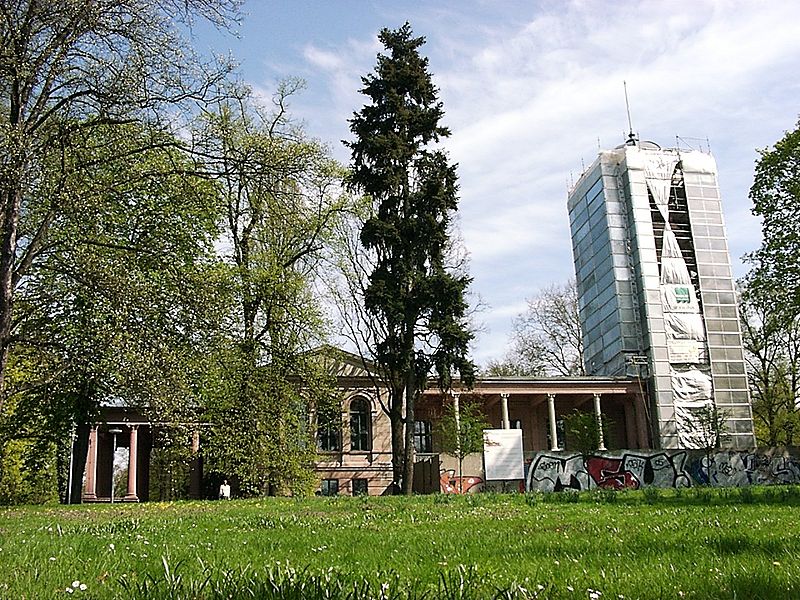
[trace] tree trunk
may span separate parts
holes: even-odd
[[[73,456],[70,495],[70,504],[80,504],[82,501],[82,496],[83,478],[87,460],[89,442],[90,426],[87,424],[82,424],[77,427],[75,441],[72,448]]]
[[[390,421],[392,448],[392,467],[393,471],[392,492],[393,495],[398,495],[401,491],[405,471],[404,466],[404,461],[405,451],[402,408],[403,396],[403,392],[396,389],[391,392],[392,396],[390,400]]]
[[[405,435],[404,439],[405,443],[403,483],[403,494],[409,496],[413,494],[414,464],[414,450],[415,450],[413,437],[414,429],[416,385],[413,361],[412,366],[407,375],[405,390]]]
[[[0,414],[2,416],[5,402],[5,373],[11,344],[12,312],[14,285],[13,281],[19,217],[21,204],[21,193],[16,186],[3,192],[2,223],[2,238],[0,242]],[[5,185],[12,184],[6,180]]]

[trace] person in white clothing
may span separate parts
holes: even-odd
[[[219,499],[224,500],[231,500],[231,490],[230,486],[226,480],[224,480],[219,489]]]

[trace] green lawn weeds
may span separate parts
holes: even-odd
[[[612,599],[800,599],[800,486],[758,488],[663,490],[542,494],[485,494],[450,496],[331,498],[194,501],[166,503],[0,508],[0,599],[78,598],[183,599],[295,598],[300,599],[414,599],[553,598],[601,600]]]

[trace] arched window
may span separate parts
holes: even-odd
[[[352,401],[350,405],[350,415],[351,451],[371,451],[370,426],[370,411],[368,403],[363,398],[357,398]]]

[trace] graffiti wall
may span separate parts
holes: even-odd
[[[637,489],[650,486],[668,488],[689,487],[693,485],[709,485],[723,487],[757,484],[777,484],[800,483],[800,454],[781,449],[770,449],[750,452],[718,451],[707,456],[705,452],[689,450],[661,451],[620,451],[584,457],[578,454],[566,452],[536,452],[526,465],[526,490],[533,491],[587,490],[595,488],[616,489]]]
[[[440,492],[448,494],[462,494],[480,492],[483,488],[483,479],[478,476],[457,476],[454,470],[448,469],[440,472]]]

